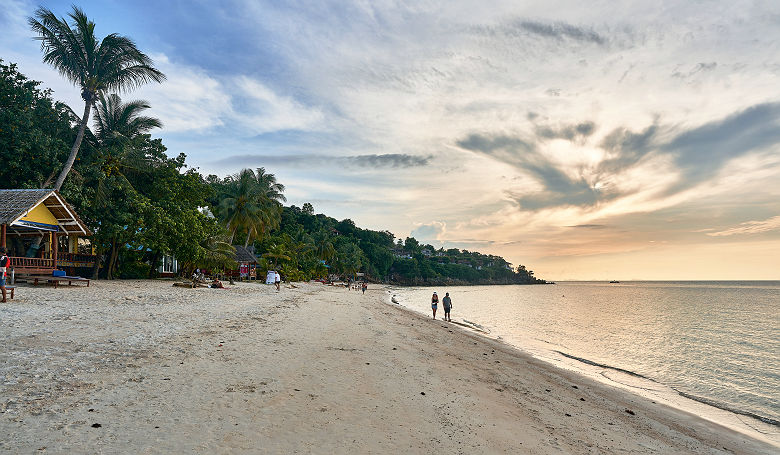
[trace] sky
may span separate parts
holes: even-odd
[[[317,213],[354,220],[359,227],[390,231],[401,238],[411,235],[424,243],[500,255],[548,280],[723,280],[780,279],[780,1],[493,1],[285,1],[100,1],[76,2],[95,23],[98,37],[115,32],[132,38],[168,79],[122,95],[124,99],[147,99],[165,126],[153,135],[162,138],[171,155],[186,153],[190,166],[223,177],[245,168],[265,167],[285,185],[289,204],[312,203]],[[0,57],[54,90],[54,97],[82,112],[79,91],[41,62],[41,50],[26,22],[40,4],[65,17],[73,1],[0,0]]]

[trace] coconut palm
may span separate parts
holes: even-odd
[[[331,259],[336,256],[336,250],[327,233],[323,232],[320,232],[315,235],[314,241],[315,245],[315,251],[319,259],[323,261],[327,261]]]
[[[283,194],[285,187],[283,184],[277,182],[275,175],[265,171],[264,166],[256,169],[255,178],[261,189],[263,196],[266,200],[266,203],[277,203],[286,202],[286,198]]]
[[[269,258],[273,259],[272,268],[277,269],[278,261],[289,261],[291,258],[287,249],[283,244],[277,244],[270,248],[268,252],[265,253],[261,256],[264,258]]]
[[[41,7],[36,10],[35,17],[29,18],[28,22],[41,44],[44,62],[51,65],[75,85],[80,86],[82,98],[85,102],[84,113],[80,120],[79,129],[69,156],[55,183],[54,189],[60,190],[74,163],[87,126],[92,108],[99,96],[109,90],[126,91],[152,81],[161,82],[165,79],[165,75],[154,67],[151,59],[137,48],[131,39],[114,33],[106,36],[100,41],[95,35],[95,25],[80,8],[75,6],[69,15],[73,26],[64,18],[58,18],[49,9]]]
[[[217,208],[218,213],[225,224],[230,235],[229,239],[231,244],[238,230],[245,231],[249,237],[262,222],[263,202],[262,194],[255,178],[254,172],[250,169],[245,169],[229,178],[230,184],[224,197]]]
[[[226,192],[217,208],[217,212],[225,223],[232,242],[237,232],[246,233],[245,246],[255,239],[262,239],[267,232],[280,226],[282,206],[280,201],[287,201],[283,195],[284,185],[278,183],[274,174],[266,173],[264,168],[258,168],[256,173],[250,169],[245,169],[227,179],[228,183]]]
[[[147,158],[141,149],[133,145],[133,140],[139,136],[148,132],[153,129],[162,127],[162,123],[159,119],[142,115],[143,111],[150,108],[149,102],[142,100],[136,100],[124,103],[118,94],[112,94],[107,97],[101,94],[95,112],[95,140],[102,153],[102,162],[101,167],[106,177],[116,176],[122,184],[132,186],[127,179],[127,175],[141,173],[147,166]],[[97,193],[99,198],[104,194],[104,189],[105,178],[98,185]]]
[[[116,94],[105,96],[101,93],[98,98],[99,102],[96,108],[95,116],[96,138],[104,145],[129,140],[141,134],[147,133],[153,129],[162,127],[162,122],[157,118],[140,115],[143,111],[152,107],[146,100],[138,100],[123,102],[120,96]]]

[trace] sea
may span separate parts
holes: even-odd
[[[481,327],[491,336],[564,368],[574,369],[603,381],[656,398],[666,397],[665,402],[685,408],[685,402],[695,402],[697,407],[691,411],[717,422],[725,412],[751,428],[765,434],[780,434],[780,281],[684,281],[640,282],[566,282],[544,285],[391,288],[389,292],[398,304],[431,316],[430,297],[435,290],[441,299],[448,291],[453,301],[452,319]],[[444,317],[440,303],[436,318]]]

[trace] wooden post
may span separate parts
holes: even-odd
[[[53,264],[54,269],[58,268],[57,267],[58,244],[58,234],[59,233],[56,232],[52,233],[53,243],[51,250],[52,254]]]

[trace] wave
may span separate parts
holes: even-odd
[[[780,421],[775,419],[763,416],[750,411],[746,411],[711,399],[702,397],[681,391],[673,387],[669,386],[676,393],[685,398],[711,406],[732,413],[756,419],[762,422],[775,426],[780,427]],[[563,356],[589,365],[621,372],[629,375],[647,380],[656,383],[660,382],[638,373],[629,370],[600,363],[566,353],[558,350],[553,351]]]
[[[553,351],[565,357],[590,365],[613,370],[621,372],[632,376],[637,377],[648,380],[652,382],[659,383],[653,379],[632,371],[599,363],[586,359],[568,354],[557,350]]]

